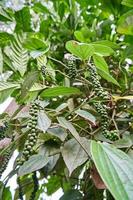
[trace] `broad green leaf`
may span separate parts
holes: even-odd
[[[113,49],[118,49],[119,47],[119,45],[111,41],[107,40],[99,40],[92,43],[93,44],[98,44],[102,45],[107,46]]]
[[[16,32],[20,32],[20,30],[24,32],[30,32],[31,30],[31,18],[30,11],[29,7],[24,7],[24,8],[16,12],[15,11],[16,26],[15,28]]]
[[[29,160],[24,163],[19,169],[18,174],[19,176],[23,176],[30,173],[38,170],[42,168],[48,163],[49,159],[49,158],[45,156],[45,157],[41,155],[34,155],[30,157]]]
[[[70,190],[64,193],[64,195],[58,200],[82,200],[83,198],[82,194],[78,191],[80,190],[72,189],[74,190]]]
[[[118,23],[117,30],[119,33],[129,35],[133,35],[133,10],[131,10],[121,16],[119,19]]]
[[[2,73],[3,69],[3,56],[1,48],[0,49],[0,75]]]
[[[122,0],[121,4],[122,4],[129,7],[133,7],[133,1],[131,0]]]
[[[91,152],[93,160],[100,175],[109,190],[116,200],[122,200],[120,199],[128,200],[132,200],[133,194],[133,160],[126,154],[124,152],[117,149],[108,144],[96,143],[98,142],[92,141],[91,144]]]
[[[42,97],[55,97],[61,95],[61,96],[68,95],[76,95],[77,93],[77,95],[81,93],[79,89],[72,87],[67,87],[62,86],[58,87],[55,87],[44,90],[41,94]]]
[[[100,69],[98,69],[98,72],[102,78],[103,78],[109,82],[110,82],[118,86],[120,86],[118,82],[108,73],[107,72]]]
[[[96,119],[92,114],[87,111],[79,109],[76,111],[75,112],[75,113],[84,118],[91,122],[91,123],[96,124]]]
[[[108,66],[104,58],[101,56],[97,54],[94,54],[93,57],[94,63],[98,69],[100,69],[107,72],[108,74],[109,72]]]
[[[59,138],[60,138],[60,140],[64,141],[66,139],[67,135],[67,133],[63,128],[59,127],[50,127],[52,128],[48,128],[47,132]]]
[[[86,138],[82,137],[80,137],[78,133],[74,127],[71,123],[72,122],[67,121],[64,117],[59,117],[57,118],[60,125],[65,128],[69,130],[72,135],[81,146],[88,156],[89,158],[90,154],[90,149],[89,145],[90,147],[89,143],[90,143],[88,139],[86,142]]]
[[[120,97],[122,96],[117,96],[113,95],[113,97],[114,101],[123,100],[133,100],[133,96],[124,96]]]
[[[92,45],[94,49],[94,53],[97,54],[101,55],[102,56],[109,56],[113,54],[114,54],[114,52],[112,48],[111,47],[100,44],[96,44],[92,43],[90,44]]]
[[[14,40],[11,44],[11,58],[13,66],[15,69],[15,70],[19,71],[19,72],[22,77],[25,73],[27,69],[28,60],[29,60],[28,52],[27,50],[23,48],[22,41],[23,43],[23,37],[19,35],[16,35],[15,38],[15,42]]]
[[[48,117],[43,110],[40,110],[38,114],[38,128],[42,131],[44,132],[47,131],[47,130],[50,126],[51,125],[51,121]]]
[[[79,143],[73,138],[73,139],[68,140],[64,145],[61,150],[64,161],[66,165],[69,170],[69,175],[71,175],[74,170],[79,166],[81,166],[84,162],[88,160],[88,156]],[[86,141],[87,142],[88,142],[87,138]]]
[[[6,90],[12,89],[15,88],[13,89],[18,88],[20,87],[20,84],[11,82],[4,82],[0,81],[0,92]]]
[[[94,51],[94,49],[92,45],[84,43],[80,43],[76,41],[72,40],[73,41],[68,41],[66,44],[66,48],[69,52],[78,57],[82,59],[82,60],[86,60],[91,56],[93,55]]]

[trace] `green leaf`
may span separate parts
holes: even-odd
[[[1,48],[0,49],[0,75],[2,73],[3,69],[3,56]]]
[[[74,190],[70,190],[66,192],[65,193],[59,200],[82,200],[83,198],[82,194],[79,192],[79,190],[72,189]]]
[[[131,35],[133,35],[133,9],[129,11],[121,16],[118,21],[117,31],[122,34]]]
[[[50,127],[51,123],[51,121],[48,117],[43,110],[40,110],[38,114],[38,127],[41,131],[46,132],[49,127]]]
[[[93,44],[98,44],[102,45],[107,46],[113,49],[118,49],[119,47],[119,45],[111,41],[107,40],[99,40],[92,43]]]
[[[33,86],[38,79],[38,71],[32,71],[34,72],[29,72],[25,78],[22,85],[21,90],[21,98],[22,100],[25,96],[26,98],[26,96],[28,93],[28,92]]]
[[[52,177],[48,178],[48,182],[44,184],[46,185],[45,186],[47,190],[47,195],[51,195],[57,191],[61,186],[61,177],[54,175],[55,176],[50,176]]]
[[[29,160],[24,163],[19,169],[18,174],[19,176],[23,176],[30,173],[38,170],[42,168],[48,163],[49,159],[49,158],[45,156],[45,157],[41,155],[34,155],[30,157]]]
[[[73,87],[69,87],[59,86],[61,87],[56,87],[47,89],[42,92],[41,95],[43,97],[55,97],[60,95],[64,96],[65,95],[76,95],[77,93],[77,95],[81,93],[79,89]]]
[[[102,78],[103,78],[109,82],[110,82],[120,87],[119,83],[108,73],[107,72],[100,69],[98,69],[98,72]]]
[[[82,117],[86,119],[95,125],[96,123],[96,119],[92,114],[87,111],[79,109],[76,111],[75,112],[75,113]]]
[[[7,9],[2,8],[2,6],[0,6],[0,21],[6,21],[4,22],[10,21],[14,20],[13,19],[11,15],[10,16],[11,12],[10,14]]]
[[[12,198],[12,195],[10,191],[10,187],[6,187],[8,188],[4,188],[3,195],[2,194],[2,199],[9,200],[13,199]]]
[[[27,50],[23,48],[22,41],[23,41],[23,37],[19,35],[16,35],[15,38],[15,42],[14,40],[11,44],[11,57],[13,66],[15,69],[15,70],[19,71],[19,72],[21,75],[22,76],[24,75],[27,69],[28,60],[29,60],[28,52]]]
[[[8,45],[11,40],[12,42],[13,36],[12,35],[5,32],[0,32],[0,46],[2,46],[2,47],[7,45],[7,43]]]
[[[122,0],[121,4],[122,4],[129,7],[133,7],[133,1],[131,0]]]
[[[69,170],[69,175],[71,175],[74,170],[79,166],[81,166],[87,159],[88,161],[88,156],[79,143],[73,138],[74,139],[71,139],[65,143],[61,150],[64,161],[66,165]],[[87,138],[86,141],[88,142]]]
[[[19,11],[15,12],[16,27],[15,28],[16,32],[20,32],[21,31],[26,32],[30,32],[31,30],[31,18],[30,11],[29,7],[25,7]]]
[[[92,43],[90,44],[92,45],[94,49],[94,53],[97,54],[101,55],[102,56],[109,56],[113,54],[114,54],[114,52],[112,48],[111,47],[100,44],[96,44]]]
[[[82,59],[82,60],[86,60],[91,56],[93,55],[94,51],[94,49],[92,45],[84,43],[80,43],[76,41],[72,40],[73,41],[68,41],[66,44],[66,48],[69,52],[78,57]]]
[[[100,69],[108,73],[109,73],[108,65],[107,64],[104,58],[101,56],[97,54],[94,54],[93,57],[94,63],[98,69]]]
[[[121,151],[111,146],[111,145],[99,143],[92,141],[91,144],[91,152],[93,160],[100,175],[109,190],[116,200],[122,200],[120,199],[128,200],[132,200],[133,194],[133,162],[128,155]]]

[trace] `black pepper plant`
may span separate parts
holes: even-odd
[[[5,200],[11,199],[18,200],[40,200],[45,198],[45,195],[51,196],[61,188],[62,190],[62,195],[59,200],[77,199],[82,200],[133,200],[133,162],[132,158],[133,152],[133,35],[133,5],[131,0],[111,0],[107,1],[103,0],[82,1],[78,0],[74,0],[26,1],[15,4],[14,1],[5,0],[0,2],[0,103],[5,102],[9,98],[11,101],[7,108],[0,116],[0,199]],[[9,181],[12,177],[18,183],[14,193],[11,186]],[[7,171],[7,165],[10,165],[10,161],[14,161],[13,167]],[[4,176],[6,171],[8,175]]]

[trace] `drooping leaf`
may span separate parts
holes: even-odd
[[[109,72],[108,66],[104,58],[101,56],[97,54],[94,54],[93,57],[94,63],[97,68],[107,72],[108,74]]]
[[[39,110],[38,117],[38,128],[42,131],[44,132],[47,131],[47,130],[50,126],[51,125],[51,121],[45,113],[45,112],[41,110],[40,112]]]
[[[66,44],[66,49],[71,53],[79,58],[83,59],[81,60],[86,60],[91,56],[93,55],[94,51],[94,49],[92,45],[84,43],[80,43],[76,41],[75,41],[71,40],[73,41],[68,41]]]
[[[41,155],[34,155],[30,157],[28,161],[27,161],[19,168],[18,175],[21,176],[25,175],[40,169],[42,168],[48,163],[49,159],[49,158],[45,156],[45,157]]]
[[[66,200],[70,199],[71,200],[82,200],[83,198],[82,194],[78,191],[80,190],[70,190],[66,192],[65,193],[59,200]]]
[[[87,111],[79,109],[76,111],[75,112],[75,113],[84,118],[91,122],[91,123],[96,124],[96,119],[92,114]]]
[[[98,143],[92,140],[91,145],[91,154],[97,169],[99,173],[105,184],[112,194],[116,200],[122,200],[120,199],[128,200],[132,200],[133,194],[133,162],[131,158],[128,155],[121,151],[107,144]]]
[[[66,142],[61,150],[64,161],[69,170],[69,174],[71,175],[71,174],[76,168],[84,163],[88,158],[88,156],[79,143],[73,138]]]
[[[119,33],[129,35],[133,35],[133,10],[131,10],[121,16],[119,19],[118,23],[117,30]]]
[[[98,72],[102,78],[103,78],[109,82],[110,82],[118,86],[120,86],[119,83],[114,79],[116,78],[112,78],[114,77],[109,74],[111,73],[107,73],[107,72],[100,69],[98,69]]]
[[[81,93],[79,89],[72,87],[67,87],[61,86],[59,87],[55,87],[44,90],[41,94],[42,97],[55,97],[60,95],[64,96],[62,95],[67,95],[65,96],[69,95],[73,95],[76,94],[74,95],[78,94],[77,95]]]
[[[59,117],[57,118],[61,126],[69,130],[72,135],[81,146],[88,156],[89,158],[90,154],[90,147],[89,143],[90,143],[88,139],[86,142],[86,138],[82,137],[80,137],[78,133],[74,127],[71,123],[72,122],[67,121],[64,117]]]

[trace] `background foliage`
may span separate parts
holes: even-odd
[[[21,157],[27,137],[30,131],[27,125],[30,118],[29,107],[36,98],[39,105],[37,126],[38,138],[33,148],[33,152],[30,158],[18,169],[16,161],[13,170],[1,183],[0,194],[0,199],[11,199],[10,187],[6,187],[7,181],[15,174],[19,175],[23,193],[28,200],[35,185],[32,180],[32,173],[38,171],[39,188],[34,199],[41,199],[44,192],[51,195],[61,187],[64,193],[60,200],[92,199],[100,200],[104,199],[129,200],[133,200],[133,121],[133,61],[133,4],[132,0],[111,0],[107,1],[103,0],[82,0],[55,0],[43,1],[45,0],[33,1],[7,1],[0,2],[0,103],[4,102],[9,96],[13,97],[15,101],[15,109],[11,108],[11,112],[5,112],[0,116],[1,124],[0,158],[2,170],[4,159],[8,157],[6,153],[10,151],[6,164],[16,148],[19,153],[18,157]],[[99,102],[107,106],[109,131],[117,131],[117,137],[115,141],[110,138],[105,137],[102,133],[101,121],[104,116],[99,114],[95,106],[95,102]],[[95,88],[95,84],[93,83],[88,62],[92,65],[94,64],[98,73],[97,78],[102,85]],[[18,200],[18,187],[13,198]],[[104,98],[108,92],[110,99]],[[70,59],[73,54],[74,62]],[[7,122],[7,128],[4,127]],[[82,171],[83,176],[80,176]]]

